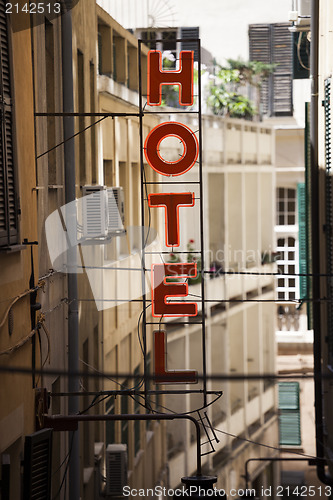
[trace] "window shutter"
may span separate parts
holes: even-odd
[[[51,491],[52,439],[52,429],[44,429],[27,436],[25,437],[24,457],[24,500],[51,500]]]
[[[249,25],[249,36],[250,60],[262,62],[267,64],[271,62],[271,52],[270,35],[271,29],[270,25],[266,24],[267,25],[262,24],[258,25]],[[262,114],[268,114],[269,110],[269,80],[265,79],[262,84],[260,93],[261,111]]]
[[[17,243],[18,234],[17,207],[13,151],[13,135],[11,85],[10,64],[9,42],[7,22],[7,17],[5,11],[5,3],[1,2],[0,7],[0,128],[0,228],[0,246],[9,245]]]
[[[328,275],[326,281],[328,302],[327,303],[327,333],[329,357],[329,365],[333,365],[333,287],[333,280],[332,276],[333,264],[333,243],[332,239],[333,235],[333,208],[332,204],[333,198],[331,167],[332,141],[331,134],[331,79],[329,78],[325,80],[324,108],[325,118],[325,161],[326,173],[325,182],[326,194],[325,217],[325,226],[327,266],[326,271]]]
[[[272,24],[272,51],[271,62],[277,64],[273,74],[273,96],[272,111],[275,116],[288,116],[292,115],[292,35],[288,29],[290,25],[289,23]]]
[[[272,63],[277,64],[273,74],[263,82],[261,90],[261,113],[277,116],[288,116],[292,114],[292,36],[288,29],[290,25],[289,23],[277,23],[275,24],[255,24],[249,26],[249,44],[250,60],[263,62],[267,64]]]
[[[307,277],[302,275],[307,274],[307,242],[306,219],[306,192],[304,183],[297,184],[298,210],[298,216],[299,238],[299,268],[300,276],[299,280],[300,286],[300,296],[301,300],[307,298]]]
[[[280,445],[298,446],[301,445],[300,420],[299,391],[299,382],[281,382],[279,385],[279,418],[280,440]]]
[[[310,103],[306,102],[305,105],[305,128],[304,132],[305,172],[306,203],[306,213],[307,235],[307,271],[309,274],[307,282],[308,282],[308,298],[307,307],[308,329],[313,330],[313,303],[311,302],[312,296],[312,277],[311,275],[313,271],[312,266],[312,255],[311,236],[312,232],[311,227],[311,211],[312,207],[311,194],[311,152],[310,129]]]
[[[181,38],[184,39],[198,39],[199,37],[199,27],[182,27],[181,30]],[[194,61],[198,61],[198,44],[194,41],[182,41],[181,44],[181,50],[192,50],[194,53]]]

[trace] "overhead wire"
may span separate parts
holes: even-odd
[[[317,457],[297,451],[287,450],[283,448],[277,447],[256,441],[243,437],[234,434],[215,427],[211,427],[215,431],[235,438],[249,443],[277,451],[291,454],[303,456],[310,459],[316,459]],[[221,394],[214,400],[205,406],[205,407],[187,412],[179,413],[169,408],[159,404],[157,405],[171,413],[175,414],[184,415],[188,415],[192,413],[196,413],[210,406],[216,402],[223,395]],[[149,408],[144,404],[138,401],[137,402],[138,404],[146,409],[150,409],[153,413],[157,414],[161,413],[164,414],[164,412],[160,412],[153,409]],[[196,422],[210,430],[210,426],[202,423],[198,418]],[[129,396],[134,400],[135,396]],[[333,461],[327,460],[331,462]]]
[[[94,126],[107,118],[109,116],[105,116],[100,119],[84,128],[73,135],[62,141],[56,145],[49,149],[43,153],[42,153],[36,157],[37,160],[44,156],[48,154],[52,151],[56,149],[64,144],[68,141],[71,140],[80,134],[84,132],[90,128]]]
[[[311,379],[333,380],[333,373],[329,372],[319,375],[312,373],[301,373],[303,374],[298,373],[284,374],[277,374],[273,373],[269,374],[240,374],[216,374],[206,375],[206,380],[221,381],[228,381],[230,382],[242,380],[293,380],[298,379],[302,380]],[[122,385],[113,379],[125,378],[130,379],[135,379],[143,377],[143,374],[123,373],[110,373],[99,371],[92,367],[96,373],[89,373],[81,371],[71,372],[61,369],[49,369],[44,371],[44,375],[51,376],[78,377],[87,376],[93,378],[107,378],[119,385]],[[31,368],[20,366],[9,366],[0,364],[0,373],[20,373],[23,375],[31,375]],[[150,380],[154,380],[154,375],[147,375],[146,378]],[[39,369],[34,369],[35,374],[42,371]],[[203,380],[202,376],[198,375],[198,380]]]

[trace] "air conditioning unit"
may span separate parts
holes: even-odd
[[[124,227],[125,217],[124,210],[125,206],[124,201],[124,192],[122,187],[111,187],[107,189],[108,205],[108,232],[113,233],[124,232]]]
[[[108,444],[106,452],[106,496],[123,496],[123,489],[127,484],[127,445],[123,444]]]
[[[107,192],[105,186],[97,186],[83,186],[83,193],[82,203],[83,235],[84,238],[103,238],[107,236],[108,232],[108,205]]]

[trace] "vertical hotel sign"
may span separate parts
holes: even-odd
[[[144,147],[144,154],[149,166],[161,176],[174,177],[183,175],[191,169],[197,161],[199,153],[199,143],[195,133],[183,123],[172,121],[161,123],[151,130],[145,140]],[[153,264],[151,270],[152,316],[162,322],[163,318],[172,317],[192,317],[198,314],[196,303],[185,299],[182,302],[179,298],[188,296],[188,283],[169,280],[171,276],[175,278],[196,278],[198,270],[196,262],[189,263],[175,263]],[[179,70],[162,70],[162,53],[157,50],[150,50],[148,54],[147,97],[147,105],[161,107],[162,85],[177,85],[179,90],[179,106],[191,106],[193,102],[193,68],[194,52],[187,50],[180,52],[180,63]],[[179,215],[179,210],[190,210],[195,204],[195,194],[191,192],[153,192],[148,195],[148,204],[150,209],[160,207],[164,210],[165,220],[165,246],[170,247],[179,247],[181,229]],[[160,329],[154,332],[154,378],[156,384],[180,383],[197,383],[197,372],[193,370],[176,370],[168,371],[167,366],[166,332]],[[167,161],[160,156],[160,144],[166,137],[177,137],[183,145],[183,153],[180,158],[175,161]]]

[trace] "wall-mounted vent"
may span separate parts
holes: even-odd
[[[124,212],[125,208],[124,199],[124,192],[122,187],[111,187],[107,189],[108,203],[108,233],[116,233],[124,231],[125,213]]]
[[[83,193],[82,207],[83,213],[83,238],[101,238],[107,236],[108,230],[108,204],[105,186],[83,186]]]
[[[123,494],[123,489],[127,484],[127,445],[121,444],[108,444],[106,452],[106,495],[113,496],[119,496]]]

